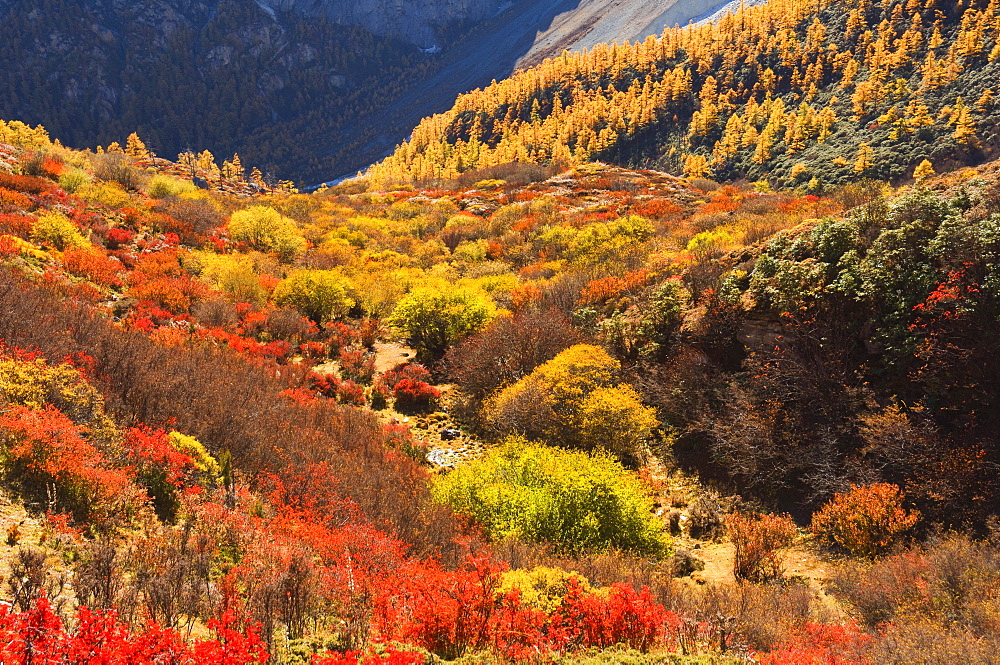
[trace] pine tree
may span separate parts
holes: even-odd
[[[861,144],[854,164],[853,171],[857,174],[861,174],[870,170],[875,165],[874,156],[874,152],[869,144],[866,142]]]
[[[913,173],[913,179],[919,183],[937,174],[936,173],[932,164],[928,159],[924,159],[916,166]]]
[[[146,146],[135,131],[127,137],[125,152],[125,154],[133,159],[142,159],[148,157],[148,152]]]

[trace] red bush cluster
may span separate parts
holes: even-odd
[[[50,603],[42,597],[30,611],[15,613],[6,606],[0,606],[0,663],[101,663],[107,665],[158,665],[165,662],[180,665],[238,665],[267,662],[267,650],[254,629],[243,632],[235,630],[235,618],[230,612],[208,623],[215,633],[217,638],[187,644],[176,631],[161,628],[152,622],[135,631],[130,631],[118,622],[116,612],[100,613],[81,608],[71,629],[54,613]]]

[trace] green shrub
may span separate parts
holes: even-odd
[[[152,177],[147,187],[147,192],[150,197],[160,199],[172,196],[175,197],[185,193],[192,193],[198,191],[197,187],[191,182],[186,180],[182,180],[161,174],[157,174]]]
[[[456,341],[467,334],[481,330],[494,318],[496,311],[494,303],[487,295],[465,288],[450,285],[439,288],[427,287],[415,289],[399,301],[389,322],[406,333],[417,350],[421,360],[430,360],[440,356]]]
[[[246,209],[234,212],[231,217],[228,226],[229,233],[232,239],[238,242],[244,242],[252,248],[265,252],[274,251],[284,260],[289,260],[305,249],[307,243],[293,220],[266,206],[252,206]]]
[[[433,493],[436,499],[477,520],[493,540],[516,538],[551,544],[559,551],[573,553],[614,548],[651,556],[669,555],[671,541],[651,511],[652,504],[640,481],[608,455],[563,450],[512,437],[485,457],[465,465],[435,481]]]
[[[59,186],[68,193],[74,193],[84,185],[89,182],[89,177],[86,172],[78,169],[70,169],[60,176],[58,182]]]
[[[355,301],[350,297],[350,283],[339,272],[326,270],[296,270],[276,286],[274,292],[274,301],[278,306],[294,308],[317,323],[323,322],[344,316],[354,305]]]

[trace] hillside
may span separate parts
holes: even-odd
[[[998,116],[993,89],[997,74],[997,4],[988,1],[865,2],[858,5],[790,0],[742,9],[712,24],[673,30],[628,46],[596,46],[587,53],[559,56],[501,82],[459,97],[450,111],[423,120],[407,143],[369,173],[377,183],[451,178],[462,171],[515,161],[568,165],[593,159],[718,179],[768,180],[774,186],[808,186],[813,191],[861,177],[902,180],[925,158],[940,167],[979,162],[996,153]]]
[[[997,226],[1000,161],[937,175],[924,168],[918,185],[895,188],[867,179],[811,195],[588,162],[563,170],[515,163],[464,173],[446,187],[369,190],[359,181],[303,195],[200,165],[148,159],[133,136],[125,153],[66,150],[40,128],[12,122],[0,126],[0,527],[4,532],[0,661],[94,653],[112,662],[423,663],[427,662],[798,663],[951,663],[959,650],[969,663],[991,663],[1000,645],[993,590],[1000,581],[995,525],[1000,499],[994,460],[1000,452],[995,329],[1000,313]]]
[[[157,153],[170,159],[195,146],[228,160],[235,152],[273,178],[314,183],[357,172],[391,152],[423,117],[445,110],[457,95],[507,77],[540,39],[557,38],[559,48],[576,48],[579,27],[597,20],[599,29],[586,39],[630,39],[653,9],[646,0],[622,3],[521,0],[517,2],[430,0],[403,3],[326,1],[321,2],[230,0],[144,0],[126,3],[98,0],[84,2],[11,0],[0,5],[0,116],[47,126],[69,145],[80,147],[107,145],[137,130]],[[627,26],[600,17],[624,12],[634,17]],[[700,2],[685,0],[679,4],[700,12]]]

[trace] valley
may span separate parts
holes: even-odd
[[[261,0],[0,0],[0,87],[0,244],[0,662],[126,665],[546,665],[994,665],[1000,653],[1000,357],[996,352],[1000,307],[1000,0],[778,0],[724,5],[583,0],[572,2]],[[686,13],[699,22],[620,43]],[[289,167],[308,182],[356,173],[307,190],[281,175]]]

